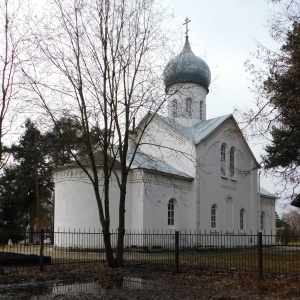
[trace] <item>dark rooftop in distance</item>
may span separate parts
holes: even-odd
[[[300,208],[300,193],[290,204],[290,205]]]

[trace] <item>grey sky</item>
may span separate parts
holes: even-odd
[[[175,27],[185,22],[183,20],[187,17],[192,20],[189,24],[189,37],[191,46],[194,53],[199,56],[205,55],[205,60],[208,64],[212,73],[212,78],[216,78],[207,99],[207,110],[209,118],[225,114],[232,113],[234,107],[238,106],[239,108],[251,106],[251,100],[253,97],[248,89],[250,82],[247,78],[248,75],[245,70],[244,63],[250,57],[250,53],[256,50],[256,40],[268,46],[272,47],[276,46],[269,36],[268,31],[266,27],[267,19],[270,14],[268,5],[266,0],[167,0],[162,3],[166,3],[171,11],[174,11],[175,17],[173,21]],[[182,26],[182,44],[184,41],[184,36],[185,26]]]

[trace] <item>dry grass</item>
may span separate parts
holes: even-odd
[[[180,267],[184,269],[209,269],[214,271],[221,270],[232,270],[242,272],[246,271],[256,273],[258,266],[258,256],[257,249],[253,248],[246,248],[244,249],[229,249],[194,252],[180,252]],[[265,273],[281,273],[285,275],[289,273],[300,275],[300,248],[297,250],[288,250],[293,248],[268,247],[263,249],[263,265]],[[75,249],[72,252],[64,248],[57,248],[50,245],[44,245],[44,256],[51,256],[53,265],[67,264],[75,262],[88,263],[105,260],[105,253],[101,252],[80,251]],[[175,257],[175,252],[160,252],[156,253],[138,252],[124,252],[124,260],[129,264],[134,264],[138,263],[148,265],[152,263],[160,263],[168,265],[173,271],[174,267]],[[40,249],[39,245],[22,246],[18,246],[7,246],[0,248],[0,251],[7,252],[11,252],[25,254],[34,254],[39,255]]]

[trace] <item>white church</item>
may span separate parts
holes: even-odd
[[[206,118],[206,99],[209,89],[211,74],[208,65],[192,52],[187,36],[181,53],[170,60],[164,71],[164,83],[168,99],[168,116],[156,114],[144,134],[128,178],[126,202],[125,225],[126,230],[150,231],[185,230],[198,233],[249,234],[261,231],[265,234],[275,234],[275,196],[260,187],[258,171],[259,166],[233,115],[225,115],[211,119]],[[75,163],[58,168],[55,174],[55,202],[54,231],[101,230],[97,205],[92,186],[85,174]],[[115,231],[118,227],[118,204],[119,194],[117,183],[112,179],[111,196],[111,228]],[[144,119],[130,136],[134,140],[139,138]],[[97,156],[101,167],[101,152]]]

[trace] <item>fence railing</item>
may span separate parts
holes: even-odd
[[[200,271],[204,270],[212,272],[224,271],[231,272],[240,272],[257,274],[260,279],[265,274],[300,275],[300,236],[294,236],[283,240],[274,235],[265,235],[261,233],[248,235],[244,234],[203,233],[171,232],[146,232],[129,232],[125,234],[124,245],[124,265],[154,265],[178,272],[183,271]],[[45,266],[62,266],[68,264],[84,264],[104,261],[106,257],[104,249],[102,232],[90,231],[45,232],[27,232],[23,235],[24,239],[16,243],[9,241],[6,245],[0,246],[0,267],[38,265],[42,271]],[[116,247],[117,237],[116,233],[111,234],[112,247]]]

